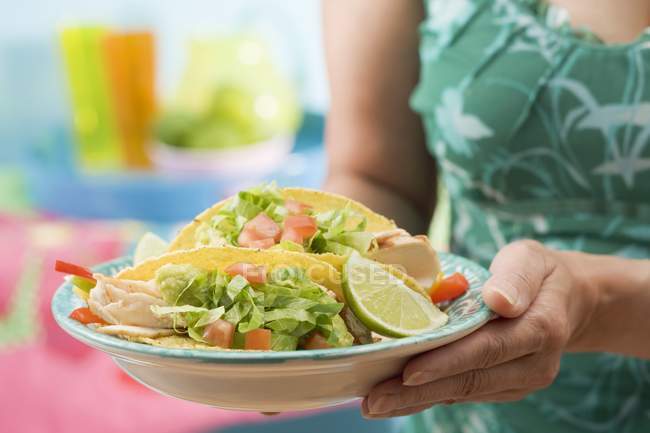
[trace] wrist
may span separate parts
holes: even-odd
[[[562,252],[562,259],[569,269],[574,281],[571,290],[577,292],[569,298],[574,299],[572,308],[584,308],[583,312],[566,349],[577,352],[614,352],[645,356],[646,349],[638,350],[641,342],[649,332],[646,319],[650,306],[650,260],[635,260],[573,252]]]

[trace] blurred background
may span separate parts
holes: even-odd
[[[3,2],[0,35],[0,379],[0,432],[41,432],[276,432],[387,431],[388,423],[361,420],[356,405],[305,414],[283,414],[278,417],[223,411],[154,394],[122,373],[109,358],[74,341],[56,326],[49,310],[49,300],[62,278],[52,272],[54,258],[90,265],[130,253],[137,238],[148,230],[168,239],[184,221],[235,190],[273,178],[281,185],[319,186],[324,178],[325,160],[322,146],[323,114],[327,109],[327,88],[320,34],[319,0],[191,0],[180,2],[146,0],[99,2],[76,0]]]

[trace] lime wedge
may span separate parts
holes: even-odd
[[[447,323],[447,315],[440,311],[429,299],[412,289],[403,281],[389,272],[385,266],[354,253],[349,258],[343,269],[343,281],[344,293],[347,303],[358,318],[372,331],[390,337],[407,337],[436,329]]]
[[[138,264],[146,259],[159,256],[165,253],[168,248],[168,243],[156,235],[150,232],[146,232],[140,239],[135,249],[134,256],[134,264]]]

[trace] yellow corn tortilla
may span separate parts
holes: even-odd
[[[284,199],[291,199],[313,207],[314,211],[319,212],[344,208],[347,206],[367,218],[367,231],[376,232],[391,230],[397,227],[393,221],[374,212],[360,203],[340,195],[321,191],[301,188],[281,188],[281,193]],[[195,233],[202,222],[208,222],[225,206],[235,197],[229,197],[201,213],[191,223],[184,227],[170,244],[169,251],[174,251],[195,248]],[[350,221],[349,223],[352,227],[358,221]]]
[[[259,250],[228,246],[223,247],[202,247],[190,250],[174,251],[161,256],[148,259],[133,267],[127,268],[118,273],[116,277],[123,279],[147,281],[153,279],[157,270],[167,264],[190,264],[204,271],[224,270],[233,263],[248,263],[265,266],[269,272],[276,268],[292,266],[304,269],[310,279],[335,293],[340,300],[344,300],[341,285],[341,276],[339,271],[327,262],[317,259],[315,255],[310,255],[296,252],[273,250]]]

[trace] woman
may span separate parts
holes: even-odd
[[[650,254],[650,32],[650,3],[646,0],[552,0],[549,5],[533,0],[430,0],[425,6],[414,0],[328,0],[324,2],[327,52],[332,97],[326,138],[330,161],[328,188],[362,200],[413,232],[426,232],[435,204],[437,169],[450,195],[453,215],[452,251],[491,266],[493,276],[482,291],[488,305],[503,317],[464,339],[411,360],[400,377],[375,386],[363,403],[364,414],[370,418],[415,415],[403,421],[404,432],[649,432],[650,428]]]

